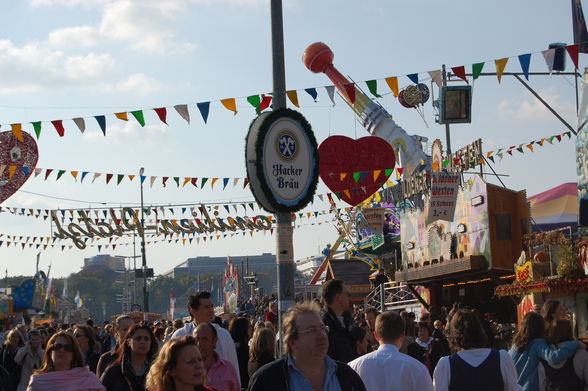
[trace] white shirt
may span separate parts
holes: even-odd
[[[215,323],[210,323],[216,328],[218,340],[215,349],[221,358],[230,362],[236,370],[239,381],[240,383],[240,378],[239,365],[237,357],[235,344],[229,332],[225,329]],[[171,338],[174,339],[188,335],[192,335],[196,328],[195,322],[189,322],[182,328],[175,331]]]
[[[358,373],[365,385],[367,391],[433,391],[433,386],[429,370],[421,363],[417,360],[400,352],[395,345],[385,344],[379,346],[378,350],[359,357],[347,364]]]
[[[503,391],[523,391],[522,387],[518,383],[518,379],[516,370],[513,360],[505,350],[499,350],[500,360],[500,368],[504,385]],[[433,380],[435,391],[448,391],[451,378],[451,370],[449,356],[445,356],[440,359],[434,371]],[[457,352],[460,358],[473,367],[477,367],[483,363],[490,354],[491,349],[485,348],[470,349]]]

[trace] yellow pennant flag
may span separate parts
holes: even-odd
[[[134,179],[136,175],[132,174],[133,175],[129,174],[128,176],[130,181],[134,181],[132,180]]]
[[[77,181],[77,179],[78,171],[70,171],[71,175],[73,176],[76,181]]]
[[[374,170],[373,173],[373,178],[374,182],[376,181],[379,176],[381,172],[381,170]]]
[[[10,167],[9,165],[9,179],[10,179],[14,176],[15,172],[16,172],[17,166],[15,166],[11,165]]]
[[[211,189],[215,188],[214,187],[214,185],[218,180],[220,178],[212,178],[211,185]]]
[[[20,142],[24,142],[24,139],[22,135],[22,124],[18,123],[19,124],[11,124],[12,132],[15,136]]]
[[[234,98],[227,98],[229,99],[225,99],[221,100],[222,105],[229,110],[234,112],[234,115],[237,115],[236,102]]]
[[[286,94],[294,106],[300,108],[298,100],[297,91],[295,90],[289,90],[291,91],[286,91]]]
[[[532,144],[528,144],[527,147],[531,152],[534,152],[533,147],[533,145]]]
[[[380,202],[382,200],[380,192],[379,191],[374,194],[375,200],[376,202]]]
[[[183,187],[188,183],[192,180],[191,179],[190,177],[185,177],[182,187]]]
[[[349,198],[350,198],[350,194],[349,190],[345,190],[343,191],[345,195]]]
[[[115,117],[119,119],[124,121],[128,121],[128,113],[126,112],[123,112],[119,113],[115,113]]]
[[[398,83],[398,78],[396,77],[387,77],[389,78],[385,78],[386,83],[387,83],[394,96],[394,97],[398,97],[399,92]]]
[[[495,59],[496,71],[499,84],[501,81],[501,77],[504,70],[509,59],[510,58],[504,58],[496,60]]]

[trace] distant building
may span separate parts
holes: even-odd
[[[84,265],[83,269],[92,266],[105,266],[111,269],[116,271],[120,271],[125,270],[125,257],[119,256],[113,256],[106,254],[101,254],[84,259]]]
[[[185,261],[166,274],[168,276],[175,278],[183,274],[195,275],[218,274],[223,273],[227,265],[227,256],[218,257],[200,256],[194,258],[190,258]],[[276,272],[277,270],[275,255],[270,253],[262,253],[261,255],[239,256],[229,256],[234,265],[238,267],[240,275],[246,272],[258,272],[262,270],[267,271],[268,268]]]
[[[296,268],[299,272],[305,276],[309,277],[313,275],[316,270],[321,264],[325,257],[324,255],[317,255],[313,256],[307,257],[295,261]]]

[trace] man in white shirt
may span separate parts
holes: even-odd
[[[215,350],[221,358],[230,362],[234,367],[237,372],[238,379],[240,379],[239,368],[235,344],[230,334],[227,330],[212,322],[215,316],[213,303],[209,292],[203,291],[198,291],[190,296],[188,303],[188,308],[192,318],[192,322],[186,323],[184,327],[176,330],[172,336],[172,339],[188,335],[193,335],[197,325],[200,323],[211,323],[215,328],[217,332],[218,340],[215,347]]]
[[[378,350],[362,356],[350,362],[349,366],[359,374],[366,387],[367,391],[433,391],[433,385],[431,377],[427,368],[417,360],[398,351],[404,340],[405,321],[396,312],[388,311],[377,316],[375,327],[375,336],[380,345]]]

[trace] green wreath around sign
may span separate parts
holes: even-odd
[[[271,206],[278,212],[294,212],[304,208],[308,203],[312,201],[315,193],[319,177],[318,172],[319,162],[318,145],[311,126],[304,116],[298,112],[287,108],[273,110],[267,115],[260,125],[255,142],[255,150],[257,159],[256,164],[256,174],[259,180],[261,189]],[[302,199],[294,206],[284,205],[276,201],[272,191],[266,180],[262,162],[263,150],[263,143],[269,130],[277,118],[287,117],[298,123],[304,131],[305,137],[309,140],[311,153],[312,158],[316,161],[315,167],[312,167],[313,172],[311,183]],[[263,205],[258,199],[254,191],[252,192],[258,204]],[[252,121],[248,131],[250,131],[257,118]],[[247,175],[250,176],[249,170],[247,166]]]

